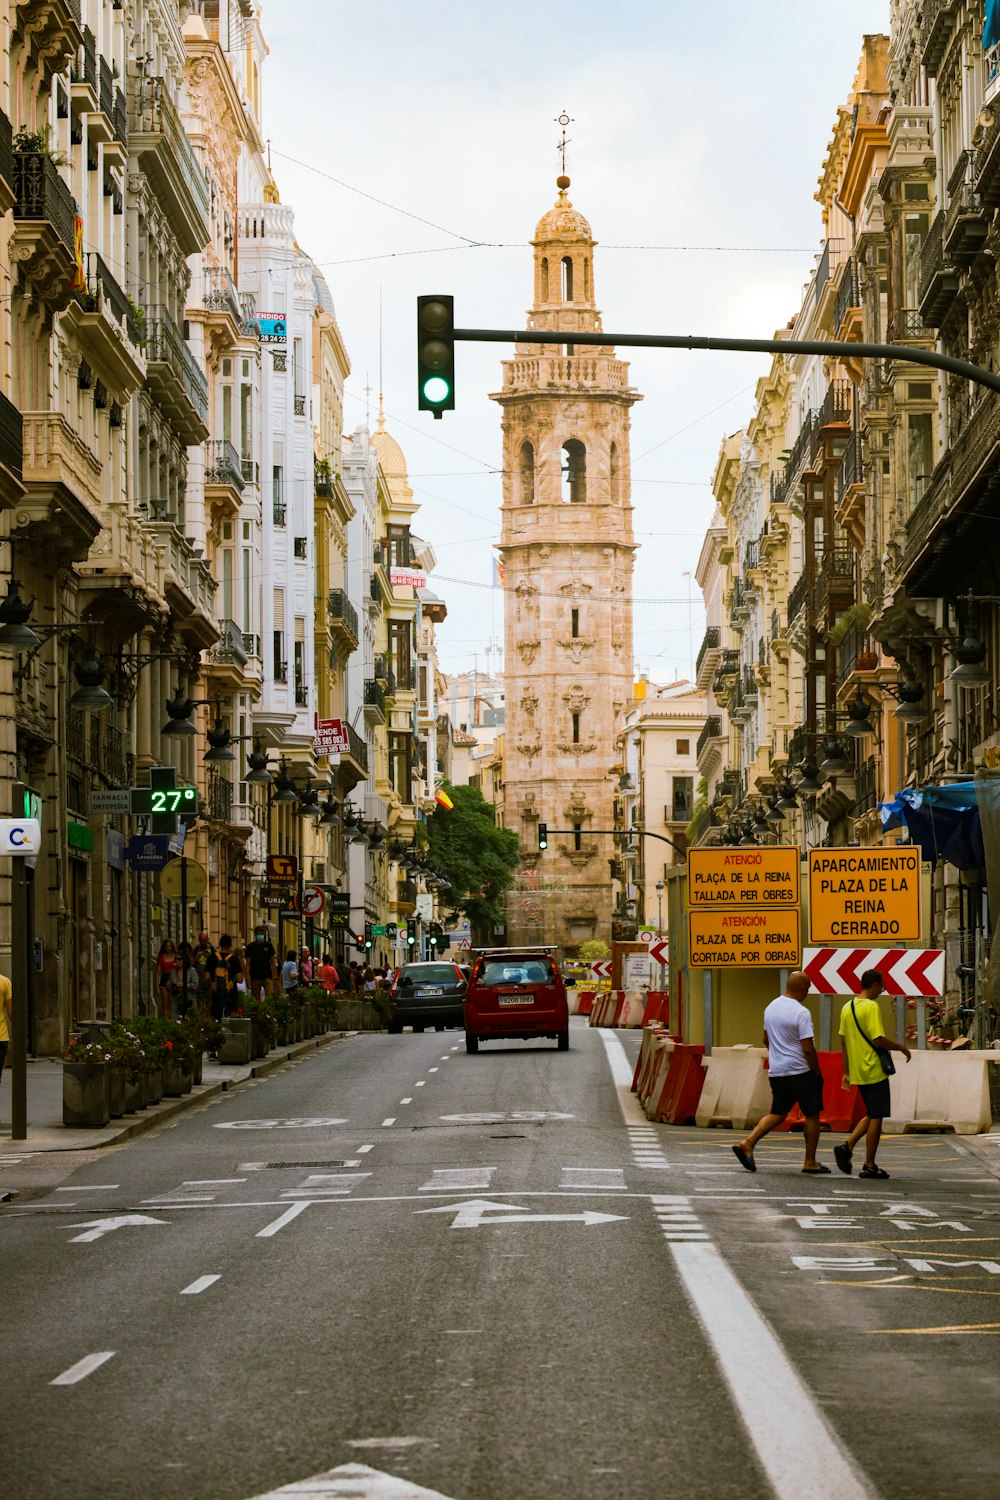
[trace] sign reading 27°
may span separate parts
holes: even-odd
[[[787,846],[752,848],[690,848],[687,853],[689,907],[717,906],[790,907],[799,903],[799,876],[801,855],[798,848]]]

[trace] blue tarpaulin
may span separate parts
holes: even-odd
[[[882,825],[884,831],[905,825],[912,841],[920,846],[924,858],[933,862],[942,859],[961,869],[978,869],[986,865],[983,834],[975,782],[966,782],[901,789],[891,801],[880,804]]]
[[[983,35],[983,50],[987,50],[1000,41],[1000,0],[986,0]]]

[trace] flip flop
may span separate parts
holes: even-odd
[[[879,1166],[870,1167],[866,1164],[859,1172],[859,1177],[869,1179],[888,1179],[890,1174]]]
[[[834,1156],[836,1164],[839,1170],[846,1175],[851,1175],[852,1171],[852,1150],[845,1144],[839,1144],[834,1147]]]
[[[813,1168],[802,1168],[802,1175],[830,1175],[830,1168],[823,1164],[819,1164]]]
[[[754,1173],[757,1169],[753,1156],[745,1152],[740,1144],[733,1144],[732,1149],[734,1154],[737,1158],[743,1168],[749,1172]]]

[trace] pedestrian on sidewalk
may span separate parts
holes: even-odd
[[[828,1175],[830,1169],[817,1161],[816,1150],[820,1134],[820,1118],[823,1102],[823,1081],[815,1045],[812,1018],[803,1001],[812,986],[809,977],[799,970],[789,976],[783,994],[771,1001],[764,1011],[764,1045],[768,1049],[769,1077],[772,1096],[772,1112],[765,1115],[747,1138],[731,1147],[744,1170],[755,1172],[754,1149],[759,1140],[783,1123],[795,1104],[799,1105],[805,1118],[805,1156],[802,1171],[804,1175]]]
[[[888,1179],[889,1173],[875,1163],[884,1120],[891,1113],[889,1077],[895,1070],[890,1057],[893,1051],[902,1053],[908,1063],[912,1054],[906,1045],[889,1038],[885,1033],[879,998],[884,989],[883,977],[877,969],[862,973],[860,994],[846,1002],[842,1009],[839,1029],[844,1070],[842,1086],[846,1091],[852,1084],[857,1085],[867,1112],[849,1134],[845,1143],[834,1146],[834,1158],[841,1172],[851,1175],[853,1150],[863,1135],[866,1143],[866,1161],[858,1174],[863,1178]]]
[[[162,941],[155,963],[156,983],[160,999],[161,1017],[164,1021],[173,1019],[173,1013],[179,988],[180,971],[178,954],[174,942],[168,937]]]
[[[337,968],[333,965],[330,954],[323,954],[318,970],[318,981],[327,992],[332,993],[338,988],[339,976]]]
[[[283,993],[287,994],[298,984],[299,974],[295,950],[288,949],[281,970],[281,985]]]
[[[246,945],[244,952],[250,992],[253,998],[259,999],[268,997],[272,994],[277,973],[276,951],[267,934],[267,930],[262,924],[258,924],[252,941]]]
[[[10,980],[7,976],[0,974],[0,1077],[1,1079],[10,1040],[10,1034],[12,1023],[12,985]]]

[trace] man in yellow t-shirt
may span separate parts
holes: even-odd
[[[10,1040],[10,1030],[12,1022],[12,991],[11,980],[0,973],[0,1078],[3,1070]]]
[[[844,1071],[842,1086],[845,1090],[857,1084],[867,1112],[850,1133],[846,1143],[833,1147],[837,1167],[846,1174],[851,1174],[853,1149],[863,1134],[866,1139],[866,1161],[859,1174],[863,1178],[888,1178],[889,1174],[876,1164],[876,1155],[882,1131],[883,1119],[890,1114],[890,1080],[882,1061],[883,1053],[894,1051],[901,1052],[909,1063],[911,1053],[907,1046],[886,1037],[878,999],[884,988],[882,976],[876,969],[862,973],[860,994],[848,1000],[842,1010],[839,1028]]]

